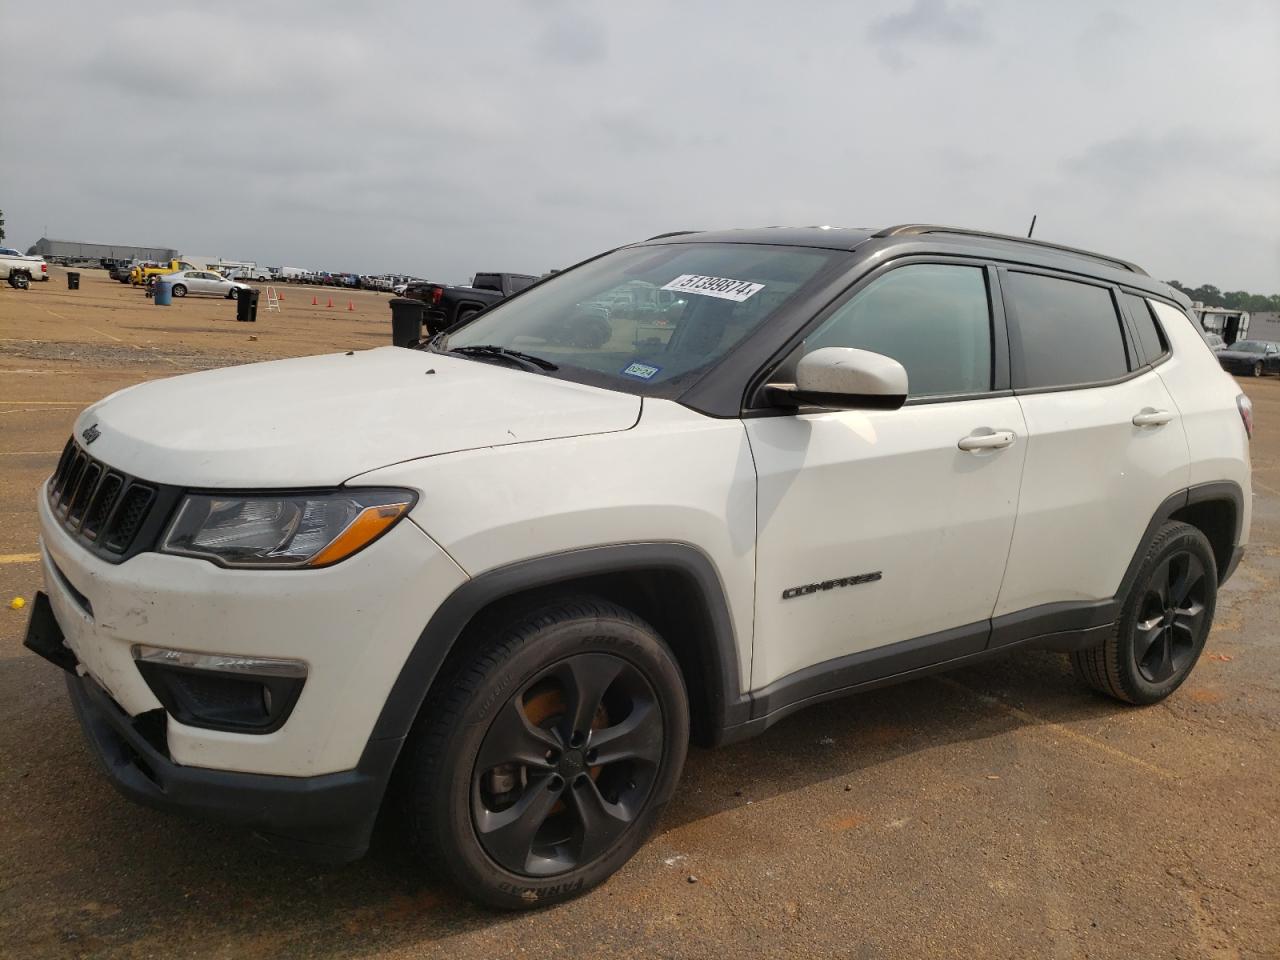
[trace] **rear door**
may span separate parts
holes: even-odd
[[[1002,318],[991,298],[995,273],[982,264],[914,262],[878,272],[826,311],[793,358],[824,346],[858,347],[894,357],[907,369],[910,397],[900,410],[803,410],[794,413],[744,419],[758,475],[756,640],[753,649],[752,686],[758,689],[783,679],[803,685],[805,669],[822,662],[821,674],[829,681],[833,670],[881,675],[984,649],[1013,531],[1027,433],[1019,404],[1007,386],[1007,351]]]
[[[1039,614],[1063,613],[1073,618],[1063,629],[1106,622],[1115,615],[1109,604],[1160,503],[1188,484],[1189,454],[1179,410],[1155,369],[1168,349],[1158,338],[1146,349],[1120,311],[1122,292],[1110,284],[1012,266],[998,272],[1009,321],[1011,374],[1028,433],[1018,516],[1007,569],[996,608],[996,621],[991,644],[1009,643],[1032,631]],[[1049,604],[1072,604],[1045,610]]]

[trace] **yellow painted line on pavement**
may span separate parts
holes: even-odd
[[[1076,741],[1117,759],[1121,759],[1168,780],[1177,780],[1177,775],[1145,760],[1088,735],[1009,704],[993,696],[982,693],[948,677],[936,676],[931,679],[939,683],[967,693],[983,702],[1036,727],[1047,727],[1055,733]]]
[[[29,553],[27,554],[0,554],[0,565],[36,563],[40,560],[40,554],[36,553]]]

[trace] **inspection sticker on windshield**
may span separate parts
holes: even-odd
[[[764,284],[725,278],[686,274],[677,277],[660,289],[665,290],[707,296],[739,302],[745,301],[764,288]]]
[[[660,372],[661,367],[651,365],[638,362],[634,362],[625,367],[621,372],[622,374],[646,380],[650,379]]]

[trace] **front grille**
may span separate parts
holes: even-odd
[[[97,460],[85,452],[72,438],[64,449],[57,468],[48,485],[49,503],[61,525],[73,536],[97,548],[110,558],[121,559],[129,552],[147,521],[157,498],[157,487],[138,480]]]

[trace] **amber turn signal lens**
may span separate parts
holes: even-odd
[[[401,517],[408,508],[408,502],[366,507],[348,526],[341,534],[307,563],[307,567],[322,567],[338,562],[356,552],[376,539]]]

